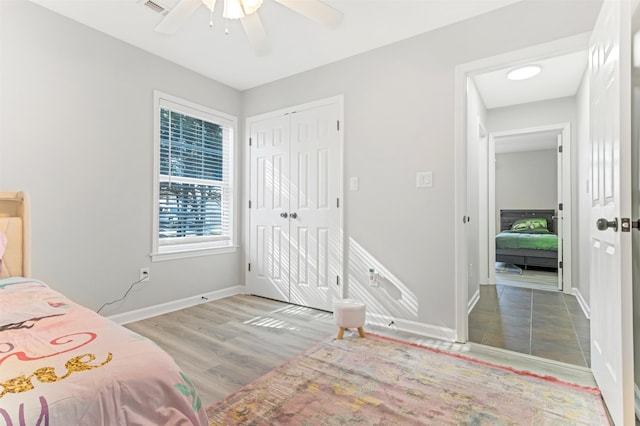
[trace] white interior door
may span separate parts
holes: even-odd
[[[605,1],[590,40],[590,131],[592,162],[591,259],[591,361],[593,373],[613,419],[617,425],[634,425],[633,357],[631,255],[631,237],[629,224],[623,226],[623,218],[629,218],[631,209],[630,126],[630,4],[626,1]]]
[[[250,128],[251,147],[250,174],[250,251],[250,269],[247,275],[247,286],[250,293],[261,296],[283,301],[289,301],[289,265],[290,247],[289,218],[289,153],[290,149],[289,136],[289,118],[282,115],[253,122]]]
[[[558,196],[556,218],[554,225],[556,233],[558,237],[558,261],[557,278],[558,280],[557,287],[559,291],[563,291],[563,268],[559,268],[562,263],[563,265],[563,229],[564,211],[560,210],[559,206],[562,204],[564,199],[563,194],[563,166],[562,149],[563,141],[562,134],[557,135],[557,198]]]
[[[290,227],[291,243],[290,278],[290,302],[325,310],[332,310],[332,304],[339,285],[341,248],[339,232],[340,228],[340,219],[338,201],[340,190],[340,142],[338,124],[338,107],[335,103],[300,111],[290,115],[291,141]]]
[[[342,248],[341,219],[339,201],[342,183],[341,166],[341,139],[339,125],[341,104],[334,101],[302,106],[290,111],[276,112],[265,117],[249,119],[250,159],[249,270],[246,277],[247,291],[252,294],[325,310],[332,310],[333,300],[337,297],[342,273]]]

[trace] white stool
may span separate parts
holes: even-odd
[[[342,299],[334,301],[334,318],[339,328],[337,339],[342,339],[345,330],[349,328],[357,328],[360,336],[364,338],[365,335],[363,327],[366,319],[366,308],[365,304],[353,299]]]

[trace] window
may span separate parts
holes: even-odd
[[[234,202],[233,171],[234,157],[233,153],[236,118],[159,92],[155,92],[155,167],[154,202],[154,242],[152,256],[154,260],[169,259],[207,254],[235,249],[234,230]]]

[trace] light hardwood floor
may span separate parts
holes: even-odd
[[[337,329],[330,313],[253,296],[237,295],[126,325],[131,330],[149,338],[173,356],[178,364],[194,383],[205,406],[212,404],[265,374],[322,339],[337,335]],[[486,361],[547,375],[587,386],[596,385],[589,371],[564,364],[477,345],[451,343],[399,331],[392,328],[367,324],[364,331],[471,356]],[[345,338],[358,338],[358,332],[345,333]]]

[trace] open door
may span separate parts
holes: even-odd
[[[629,220],[631,211],[631,121],[630,103],[631,91],[631,2],[618,0],[604,2],[591,38],[589,51],[590,105],[590,142],[592,159],[591,258],[591,279],[590,290],[591,312],[591,361],[593,373],[615,424],[620,425],[634,425],[633,355],[631,229]]]
[[[558,206],[556,214],[554,227],[558,238],[558,250],[557,287],[558,291],[563,291],[563,252],[564,235],[563,231],[564,221],[564,211],[559,207],[564,205],[563,188],[563,176],[563,134],[561,133],[557,135],[557,188]]]

